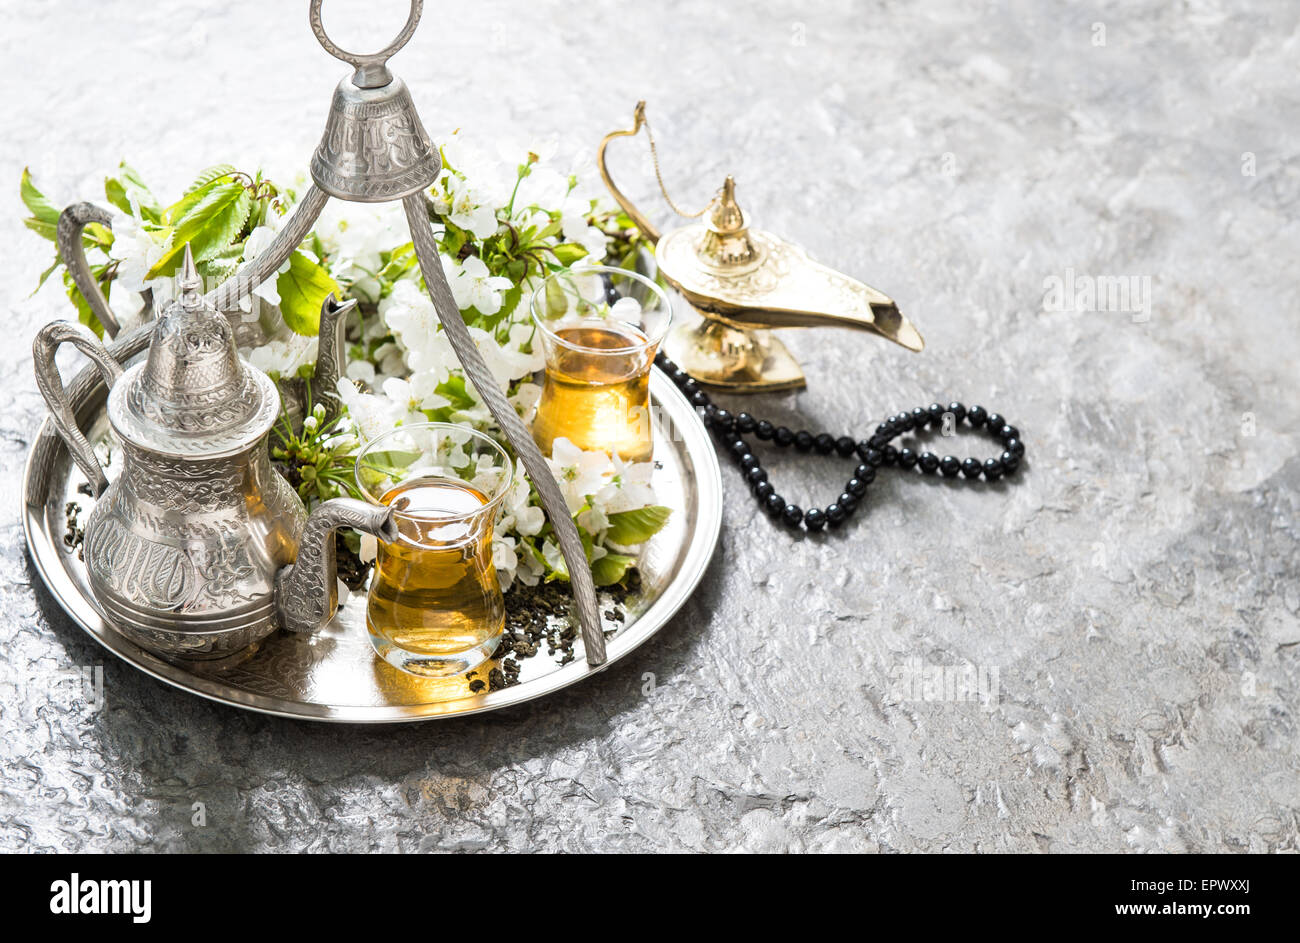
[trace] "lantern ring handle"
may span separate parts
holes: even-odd
[[[376,53],[364,55],[349,52],[341,48],[330,39],[324,29],[321,14],[322,0],[310,0],[310,24],[313,32],[322,46],[330,55],[355,67],[352,83],[362,88],[376,88],[389,84],[393,78],[386,66],[386,61],[404,46],[413,35],[421,17],[424,0],[410,0],[410,11],[407,21],[398,35],[388,46]]]

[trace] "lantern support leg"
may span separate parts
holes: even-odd
[[[539,493],[566,563],[577,608],[587,661],[593,667],[606,662],[605,643],[593,578],[581,539],[564,497],[546,461],[528,429],[500,389],[478,350],[454,300],[441,264],[435,238],[422,193],[404,197],[403,202],[417,258],[440,321],[465,372],[510,442],[523,461],[529,476]]]

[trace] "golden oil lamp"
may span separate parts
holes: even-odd
[[[667,355],[699,382],[735,392],[755,392],[803,388],[807,383],[798,362],[770,329],[793,327],[843,327],[872,332],[917,353],[925,347],[922,337],[889,295],[813,260],[804,249],[773,234],[750,227],[735,197],[735,181],[730,175],[705,209],[693,214],[678,209],[665,189],[643,100],[635,106],[633,128],[608,133],[600,143],[597,160],[604,183],[643,234],[654,243],[658,271],[702,316],[700,323],[677,326],[664,342]],[[681,217],[701,220],[661,233],[612,181],[606,162],[606,150],[613,138],[635,136],[644,126],[649,140],[655,174],[666,202]]]

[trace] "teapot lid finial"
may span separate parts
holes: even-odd
[[[193,309],[202,303],[203,291],[203,285],[202,280],[198,273],[193,257],[191,245],[186,243],[181,270],[176,283],[178,297],[182,305],[188,309]]]

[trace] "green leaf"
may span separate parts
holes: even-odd
[[[113,191],[120,188],[126,205],[118,208],[130,214],[130,196],[134,196],[142,217],[147,221],[157,224],[161,222],[162,210],[155,197],[134,168],[123,161],[119,165],[120,179],[109,179],[106,183],[106,196],[113,201]],[[126,192],[128,184],[131,192],[129,197]]]
[[[318,334],[321,307],[326,297],[332,293],[341,298],[342,293],[337,283],[324,268],[300,251],[295,251],[290,258],[290,268],[277,278],[277,287],[281,297],[280,308],[285,322],[295,333],[306,336],[314,336]]]
[[[241,192],[229,211],[220,214],[214,218],[212,224],[192,240],[191,245],[195,252],[196,261],[209,261],[221,256],[233,247],[237,246],[242,254],[243,238],[240,238],[252,208],[252,201],[246,190]]]
[[[124,213],[128,214],[132,213],[130,202],[124,185],[118,180],[114,178],[105,178],[105,194],[107,199],[111,204]]]
[[[516,284],[502,294],[502,306],[494,317],[494,322],[503,321],[507,319],[516,309],[522,297],[522,285]]]
[[[570,266],[588,254],[587,250],[581,245],[574,243],[563,243],[554,247],[553,251],[558,261],[565,266]]]
[[[597,586],[610,586],[621,582],[636,562],[636,558],[631,556],[613,553],[608,553],[592,564],[593,579]]]
[[[51,274],[63,264],[63,260],[56,255],[54,262],[41,274],[36,288],[32,293],[33,296],[41,289]]]
[[[218,250],[214,249],[206,252],[203,259],[196,261],[196,267],[199,273],[206,278],[223,279],[228,278],[236,272],[241,264],[244,247],[243,242],[236,242]]]
[[[52,242],[56,241],[56,235],[57,227],[55,223],[47,222],[33,217],[29,217],[23,220],[26,227]]]
[[[162,222],[175,227],[188,216],[215,191],[224,188],[231,191],[235,188],[243,189],[240,184],[222,177],[218,177],[190,190],[178,201],[165,209],[162,214]]]
[[[464,375],[452,374],[448,379],[436,387],[436,392],[451,401],[448,414],[457,410],[473,408],[477,402],[468,392]]]
[[[648,506],[639,509],[614,513],[609,515],[609,527],[606,533],[606,539],[620,545],[627,546],[642,544],[663,528],[672,512],[671,508],[663,506]]]
[[[83,229],[83,243],[88,247],[96,246],[106,249],[112,246],[114,240],[114,236],[111,230],[102,224],[90,221]]]
[[[219,164],[208,167],[199,174],[185,193],[190,193],[217,181],[230,177],[238,173],[237,169],[233,166],[228,164]]]
[[[35,219],[45,223],[56,224],[60,214],[59,210],[33,185],[29,168],[24,168],[21,177],[20,191],[22,200]]]
[[[376,486],[381,483],[381,479],[398,479],[406,475],[412,465],[423,457],[423,453],[398,450],[386,450],[366,454],[359,465],[360,476],[367,487]]]
[[[104,328],[90,308],[88,303],[76,285],[70,273],[65,269],[63,275],[63,279],[68,298],[76,308],[79,321],[93,330],[100,339],[104,336]],[[106,299],[108,286],[104,286]]]
[[[215,249],[224,248],[239,230],[248,216],[251,206],[245,189],[237,183],[209,183],[197,202],[190,204],[183,212],[178,210],[179,203],[167,210],[166,216],[173,227],[169,248],[148,272],[145,278],[153,278],[163,275],[172,275],[179,266],[184,248],[188,243],[194,251],[196,258],[201,258]]]
[[[395,281],[412,269],[417,263],[413,243],[409,242],[393,249],[378,275],[379,281],[390,283]]]
[[[502,275],[508,278],[518,286],[524,280],[528,270],[528,262],[523,259],[514,259],[507,262],[503,270],[499,271],[493,271],[492,274],[497,275]]]
[[[444,217],[443,221],[445,232],[441,244],[443,252],[451,258],[458,258],[461,249],[468,240],[468,233],[454,224]]]
[[[567,301],[564,289],[559,279],[548,279],[545,283],[545,295],[546,313],[548,317],[555,318],[562,317],[567,309]]]

